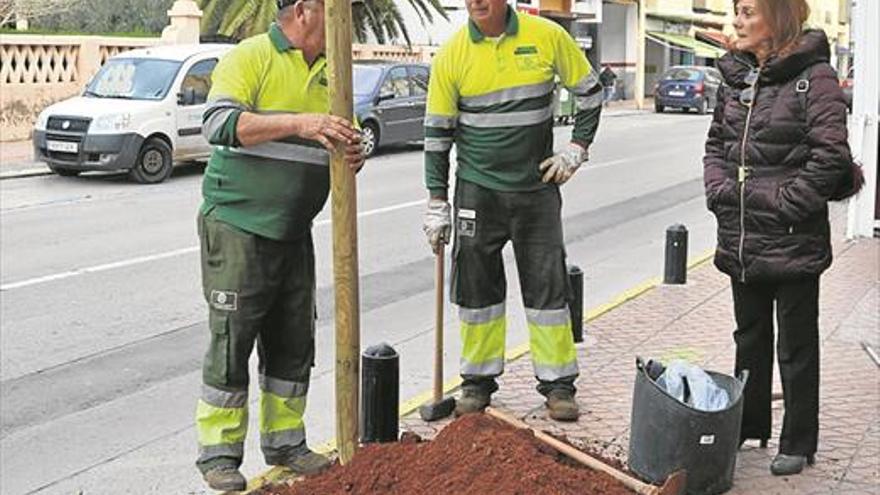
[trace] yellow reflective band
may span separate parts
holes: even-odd
[[[221,408],[213,406],[199,399],[197,406],[196,419],[198,439],[199,444],[205,446],[224,444],[233,444],[243,442],[246,436],[248,424],[248,413],[246,407],[234,408]]]
[[[503,360],[504,353],[506,326],[506,317],[502,314],[501,316],[490,320],[484,323],[473,324],[462,321],[460,330],[462,345],[462,360],[474,364],[478,364],[500,359]]]
[[[304,428],[303,417],[306,405],[306,396],[286,398],[263,390],[261,395],[260,404],[260,431],[263,433],[268,433],[285,430],[298,430]]]
[[[574,344],[571,326],[567,324],[543,326],[529,322],[530,340],[530,347],[535,365],[554,367],[563,367],[576,361],[576,350]]]

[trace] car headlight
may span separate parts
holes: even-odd
[[[130,113],[123,113],[119,114],[110,114],[101,116],[95,119],[91,125],[91,129],[95,131],[117,131],[126,130],[130,128],[132,121]]]
[[[40,131],[46,130],[49,116],[49,112],[45,110],[40,112],[38,116],[34,125],[35,129]]]

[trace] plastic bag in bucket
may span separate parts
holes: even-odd
[[[630,427],[630,437],[628,459],[630,469],[636,474],[653,483],[661,483],[673,472],[684,468],[687,472],[687,493],[693,495],[710,495],[722,493],[731,489],[739,440],[743,404],[742,393],[749,373],[745,369],[738,378],[711,371],[707,371],[717,385],[725,389],[731,399],[728,407],[717,411],[701,411],[681,402],[670,395],[647,374],[644,361],[637,357]]]

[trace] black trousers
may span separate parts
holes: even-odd
[[[745,388],[741,438],[765,439],[771,437],[771,403],[774,332],[774,303],[778,329],[777,352],[784,397],[784,417],[780,440],[779,452],[792,455],[809,455],[816,452],[818,440],[819,380],[819,343],[818,318],[819,276],[817,275],[796,280],[780,282],[740,283],[732,279],[732,288],[737,328],[733,335],[736,345],[736,373],[748,368],[749,377]]]

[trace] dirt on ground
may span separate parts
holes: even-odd
[[[538,441],[530,431],[514,428],[500,421],[482,414],[470,414],[457,419],[442,430],[433,441],[422,441],[417,435],[405,434],[400,442],[383,444],[370,444],[360,448],[350,463],[343,466],[337,464],[324,473],[291,483],[264,487],[256,491],[255,495],[465,495],[473,494],[524,495],[633,495],[631,491],[606,474],[591,470],[564,457]]]

